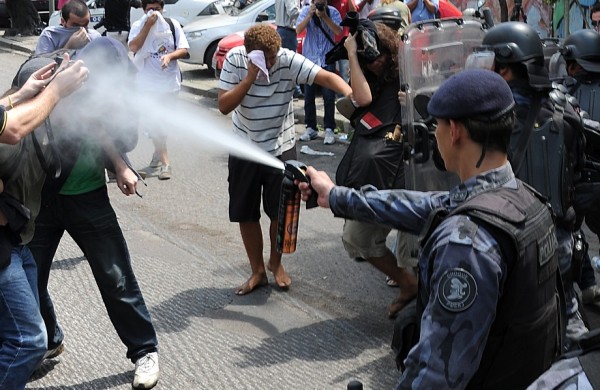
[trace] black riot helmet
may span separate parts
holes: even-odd
[[[584,29],[573,33],[565,39],[562,45],[561,53],[566,61],[575,61],[585,70],[589,72],[600,73],[600,33],[589,29]]]
[[[369,13],[368,17],[371,21],[383,23],[395,31],[406,28],[408,21],[403,18],[401,13],[398,8],[392,7],[387,7],[379,7]]]
[[[489,48],[493,51],[495,56],[494,60],[498,65],[509,64],[523,64],[526,68],[530,86],[535,89],[544,90],[552,88],[544,61],[544,51],[542,42],[537,32],[529,25],[525,23],[515,21],[502,23],[495,26],[488,31],[483,38],[482,45]]]

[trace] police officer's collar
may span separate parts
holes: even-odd
[[[515,178],[512,168],[508,161],[506,164],[500,167],[489,170],[468,179],[453,189],[449,195],[453,203],[461,203],[465,201],[469,198],[489,190],[503,186],[511,180]]]

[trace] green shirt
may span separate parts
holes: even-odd
[[[62,195],[77,195],[87,193],[93,191],[106,185],[106,180],[104,170],[104,157],[101,146],[96,143],[91,142],[88,140],[82,143],[80,152],[77,160],[69,176],[58,193]]]

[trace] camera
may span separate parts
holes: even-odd
[[[316,9],[320,11],[324,11],[325,9],[325,4],[323,3],[316,3],[315,5]]]
[[[360,19],[358,13],[350,10],[340,24],[342,26],[348,26],[350,34],[358,33],[356,38],[357,42],[357,53],[364,63],[372,63],[380,54],[377,47],[378,43],[377,30],[373,22],[368,19]],[[348,54],[344,44],[346,38],[344,37],[337,45],[326,54],[325,60],[326,64],[333,64],[341,59],[348,59]]]

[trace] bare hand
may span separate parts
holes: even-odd
[[[161,67],[163,70],[167,68],[168,67],[171,60],[171,58],[169,55],[165,55],[161,57]]]
[[[77,90],[87,79],[89,71],[87,67],[84,65],[83,61],[79,60],[73,63],[69,62],[70,58],[68,54],[64,53],[61,65],[56,72],[51,82],[47,85],[46,89],[51,89],[61,97],[65,97]]]
[[[349,56],[352,55],[356,54],[357,50],[357,46],[356,37],[358,33],[358,31],[353,34],[349,34],[346,39],[344,43],[344,47],[345,47],[347,51]]]
[[[312,193],[311,186],[318,194],[318,206],[325,208],[329,208],[329,195],[332,189],[335,185],[325,171],[317,171],[314,167],[310,166],[306,172],[306,176],[308,176],[311,182],[310,185],[305,182],[298,182],[298,186],[301,191],[302,200],[307,201]]]
[[[402,91],[399,91],[398,94],[398,100],[400,105],[402,106],[406,106],[407,102],[407,96],[406,92]]]
[[[149,15],[146,21],[146,24],[150,27],[151,27],[156,23],[158,19],[158,15],[155,10],[151,15]]]
[[[248,76],[246,77],[250,77],[252,81],[256,80],[257,77],[260,70],[260,68],[250,61],[248,63]]]
[[[117,184],[122,193],[128,196],[136,193],[136,189],[138,181],[138,178],[132,170],[127,167],[124,169],[120,170],[116,173],[117,177]]]
[[[35,96],[49,83],[53,74],[54,66],[57,64],[53,62],[41,68],[32,74],[25,83],[19,92],[20,92],[23,100],[26,100]]]
[[[89,35],[84,27],[80,27],[78,31],[72,34],[67,42],[64,47],[68,49],[79,49],[83,47],[91,41]]]

